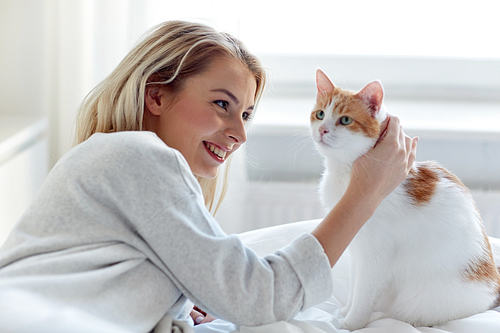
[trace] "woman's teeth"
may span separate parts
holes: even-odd
[[[221,150],[218,148],[208,143],[205,143],[206,147],[212,152],[219,157],[223,159],[225,159],[226,153],[225,151]]]

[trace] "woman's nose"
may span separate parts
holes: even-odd
[[[243,144],[247,139],[245,127],[245,122],[240,118],[236,119],[232,118],[226,129],[226,134],[230,139],[234,141],[234,143]]]

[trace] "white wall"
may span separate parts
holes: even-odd
[[[30,138],[31,142],[23,142],[29,145],[6,160],[0,163],[0,247],[14,225],[29,206],[43,183],[48,171],[48,161],[47,140],[42,137]]]
[[[46,5],[45,1],[19,1],[1,0],[0,6],[0,170],[0,245],[4,241],[12,227],[29,205],[43,182],[48,171],[48,146],[46,136],[46,121],[42,118],[47,114],[50,88],[47,84],[47,56],[46,29],[47,19],[45,15]]]
[[[75,116],[79,105],[88,92],[114,68],[139,37],[146,29],[144,2],[137,0],[105,0],[1,0],[0,5],[0,72],[0,114],[15,115],[42,115],[49,118],[50,152],[52,166],[71,146]]]
[[[51,135],[50,141],[52,165],[70,148],[73,134],[75,117],[79,106],[86,95],[116,66],[133,44],[143,28],[138,22],[142,22],[142,13],[140,1],[136,0],[109,0],[105,1],[93,0],[44,0],[46,23],[46,33],[45,42],[47,46],[46,59],[47,72],[45,78],[49,87],[47,113],[50,119]]]
[[[31,115],[43,112],[46,90],[44,76],[45,59],[44,54],[45,45],[44,40],[44,33],[45,19],[43,14],[44,10],[44,2],[35,0],[28,1],[2,0],[0,4],[0,109],[0,115],[9,114],[16,114]]]
[[[76,111],[85,95],[116,65],[142,32],[142,1],[132,0],[123,1],[115,0],[0,0],[0,235],[0,245],[14,224],[29,205],[41,186],[50,167],[70,148]],[[134,34],[135,29],[141,31]]]

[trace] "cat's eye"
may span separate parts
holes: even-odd
[[[318,111],[317,111],[315,115],[318,120],[323,120],[325,115],[324,111],[320,110]]]
[[[340,119],[340,123],[343,125],[348,125],[352,123],[353,121],[354,120],[350,117],[346,116],[342,116]]]

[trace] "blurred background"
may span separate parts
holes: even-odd
[[[394,0],[332,1],[310,0],[306,2],[214,0],[209,1],[121,0],[0,0],[0,244],[36,194],[49,170],[71,146],[76,110],[86,94],[116,66],[143,33],[156,24],[172,19],[182,19],[206,23],[236,36],[261,58],[271,80],[249,130],[249,140],[233,163],[232,184],[222,208],[216,217],[228,234],[277,224],[322,217],[324,213],[318,202],[316,187],[323,167],[309,137],[309,114],[315,99],[315,71],[319,66],[341,87],[358,90],[374,78],[381,80],[385,89],[385,102],[389,112],[399,116],[408,135],[420,137],[418,160],[436,160],[455,173],[470,187],[489,234],[500,237],[500,48],[498,37],[500,29],[495,0],[476,0],[473,4],[446,0],[398,1]]]

